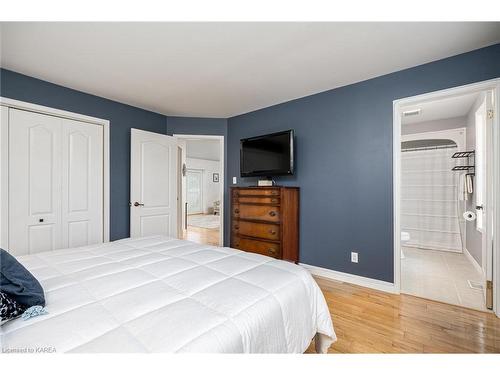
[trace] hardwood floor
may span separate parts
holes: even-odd
[[[407,295],[396,295],[343,283],[334,282],[316,277],[328,303],[338,340],[329,348],[329,353],[500,353],[500,319],[491,313],[478,311]],[[312,344],[306,352],[315,352]]]
[[[191,226],[188,226],[185,237],[183,239],[191,241],[198,243],[219,246],[219,229],[209,229]]]

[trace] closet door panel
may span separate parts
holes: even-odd
[[[56,249],[61,247],[61,207],[60,203],[61,187],[61,119],[54,117],[12,109],[9,112],[9,231],[9,251],[16,255],[29,254],[43,251]]]
[[[63,193],[62,200],[62,239],[64,247],[75,247],[98,243],[103,241],[103,220],[103,130],[101,126],[70,120],[63,120],[62,133],[62,189]]]

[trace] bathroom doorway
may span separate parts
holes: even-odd
[[[489,112],[495,106],[493,90],[470,87],[471,89],[453,93],[431,94],[399,101],[395,107],[395,118],[399,123],[398,145],[395,151],[395,171],[398,177],[395,181],[395,225],[398,235],[395,245],[395,279],[401,293],[484,311],[494,308],[493,293],[494,267],[493,263],[492,228],[496,224],[493,194],[493,127]]]

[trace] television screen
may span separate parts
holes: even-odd
[[[287,131],[249,138],[241,140],[240,163],[241,177],[257,176],[269,176],[293,174],[293,157],[294,135],[292,129]]]

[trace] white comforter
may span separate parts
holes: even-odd
[[[67,352],[188,352],[304,353],[317,332],[324,350],[336,339],[329,311],[321,291],[309,273],[303,268],[291,263],[233,249],[201,245],[186,241],[157,236],[137,239],[127,239],[105,244],[36,254],[17,258],[38,278],[46,292],[48,314],[24,321],[18,318],[1,326],[1,345],[4,352],[22,349]]]

